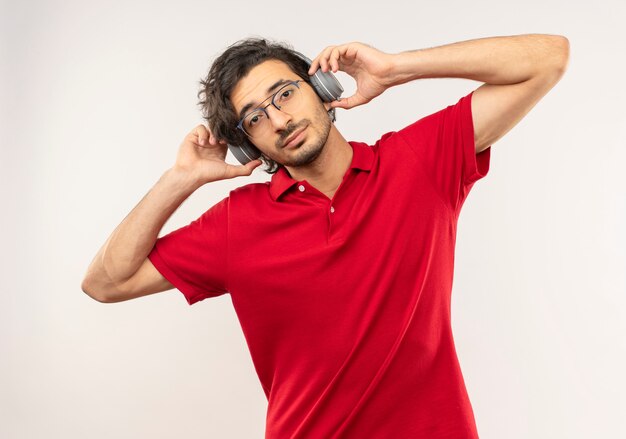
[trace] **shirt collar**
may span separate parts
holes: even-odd
[[[369,172],[372,168],[374,160],[374,152],[371,147],[364,143],[350,141],[348,142],[353,149],[353,155],[351,164],[347,172],[354,168]],[[272,176],[270,184],[270,194],[273,200],[277,201],[279,197],[291,187],[297,183],[289,174],[284,167],[280,167],[278,171]]]

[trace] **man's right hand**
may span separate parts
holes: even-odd
[[[204,125],[198,125],[185,138],[180,146],[175,166],[165,172],[156,184],[113,232],[94,258],[88,269],[82,284],[83,291],[96,300],[103,302],[116,302],[135,298],[173,288],[172,284],[154,267],[148,257],[165,222],[187,197],[196,189],[206,183],[241,176],[250,175],[254,169],[263,162],[254,160],[244,165],[234,166],[226,163],[227,144],[216,139]]]
[[[197,181],[200,185],[215,181],[250,175],[255,168],[262,164],[261,160],[253,160],[245,165],[232,165],[225,162],[227,150],[227,142],[216,139],[207,127],[201,124],[193,129],[185,138],[179,148],[176,162],[174,169],[182,172]]]

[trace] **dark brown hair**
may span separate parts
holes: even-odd
[[[251,69],[264,61],[272,59],[281,61],[288,65],[292,71],[302,79],[310,84],[308,72],[308,63],[299,57],[287,43],[267,41],[267,39],[254,37],[241,40],[231,45],[218,57],[214,61],[206,78],[200,80],[201,89],[198,93],[199,103],[202,114],[214,136],[232,145],[252,144],[245,134],[236,127],[239,119],[229,97],[237,83],[248,74]],[[268,157],[261,155],[261,160],[267,166],[265,172],[272,174],[277,172],[281,165]]]

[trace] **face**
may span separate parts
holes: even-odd
[[[327,141],[331,126],[331,122],[327,112],[327,104],[323,104],[311,86],[304,81],[298,83],[301,102],[296,111],[281,111],[272,105],[266,106],[268,129],[261,134],[249,139],[264,155],[283,165],[292,167],[303,166],[313,162],[321,153]],[[301,79],[285,63],[275,60],[268,60],[256,66],[243,78],[238,82],[231,94],[231,101],[239,118],[258,107],[264,107],[271,102],[271,97],[281,86],[275,86],[280,80],[293,81]]]

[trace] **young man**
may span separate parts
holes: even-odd
[[[390,55],[360,43],[327,47],[308,65],[287,48],[260,40],[245,40],[232,46],[216,60],[200,92],[207,125],[194,127],[181,144],[176,162],[117,228],[93,260],[83,282],[83,290],[97,301],[118,302],[174,288],[181,290],[189,304],[229,292],[268,402],[266,438],[478,438],[474,417],[454,347],[450,317],[450,306],[457,218],[472,185],[489,172],[490,146],[511,129],[559,80],[567,65],[569,45],[565,37],[550,35],[525,35],[472,40],[439,47]],[[418,78],[461,77],[486,83],[457,102],[398,131],[384,134],[373,146],[344,139],[332,122],[335,108],[348,109],[368,102],[389,88]],[[270,182],[245,185],[234,190],[190,224],[156,240],[160,229],[176,208],[199,187],[210,182],[249,174],[264,161],[273,175]],[[347,72],[357,81],[355,95],[333,102],[322,101],[308,79],[317,69]],[[228,145],[252,144],[263,157],[238,167],[224,163]]]

